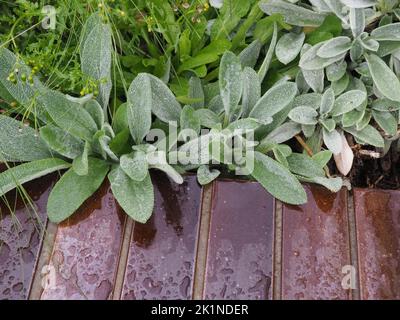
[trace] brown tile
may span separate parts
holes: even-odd
[[[42,294],[42,299],[108,299],[113,291],[115,275],[117,269],[125,216],[119,208],[113,196],[108,181],[68,220],[59,225],[52,254],[50,267],[48,275],[49,284]]]
[[[189,299],[192,295],[192,287],[195,256],[195,245],[197,237],[201,199],[201,189],[194,176],[186,176],[183,185],[178,185],[169,180],[164,174],[153,175],[153,182],[155,186],[155,210],[152,217],[147,224],[135,223],[123,288],[122,299]]]
[[[356,189],[354,193],[354,198],[357,230],[358,250],[360,277],[361,299],[400,299],[400,191],[389,191],[367,190]]]
[[[335,194],[321,187],[313,185],[306,187],[308,198],[308,203],[301,206],[284,205],[282,223],[282,299],[349,299],[351,290],[344,290],[341,284],[343,277],[342,268],[350,264],[349,232],[347,210],[347,194],[345,190]]]
[[[217,181],[214,186],[213,200],[211,216],[209,242],[204,297],[208,299],[271,299],[272,293],[272,268],[274,200],[258,183],[234,181]]]
[[[25,190],[27,191],[34,205],[35,209],[15,191],[10,192],[0,200],[0,300],[5,299],[26,299],[29,293],[29,289],[32,281],[35,266],[40,250],[41,243],[45,228],[46,222],[46,206],[49,193],[56,179],[56,175],[51,175],[46,177],[33,181],[24,185]]]

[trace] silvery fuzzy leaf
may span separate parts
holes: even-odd
[[[83,73],[99,82],[99,95],[98,100],[102,107],[105,113],[109,100],[112,86],[111,79],[111,61],[112,51],[111,28],[109,25],[103,24],[99,15],[98,14],[94,14],[84,27],[83,36],[81,40],[81,50],[80,54],[81,58],[81,68]]]
[[[348,20],[346,16],[347,11],[343,4],[340,1],[336,0],[324,0],[324,1],[333,13],[342,20],[342,22],[346,25],[348,24]]]
[[[158,78],[149,74],[145,75],[150,79],[152,98],[152,111],[154,115],[164,122],[172,122],[174,121],[179,122],[181,110],[181,106],[171,91],[165,83]]]
[[[361,45],[367,50],[371,51],[376,52],[379,50],[379,42],[373,39],[366,37],[368,38],[362,39],[360,41]]]
[[[102,109],[99,103],[95,100],[92,100],[92,99],[87,102],[83,104],[83,108],[87,111],[95,122],[97,126],[98,129],[100,130],[104,124],[105,120],[105,117]]]
[[[351,40],[349,37],[344,36],[340,36],[326,41],[317,51],[317,56],[321,57],[326,59],[333,58],[346,53],[350,49],[352,45]]]
[[[345,176],[349,173],[352,167],[354,156],[352,149],[350,147],[344,134],[342,132],[341,136],[342,142],[342,151],[339,153],[334,155],[334,159],[339,172]]]
[[[108,176],[113,194],[119,204],[126,213],[134,220],[141,223],[146,223],[153,213],[154,203],[154,193],[153,186],[149,173],[143,181],[138,182],[129,178],[120,167],[115,167],[109,174]]]
[[[309,1],[314,8],[315,6],[316,11],[320,12],[324,12],[328,13],[332,11],[331,10],[327,4],[326,4],[325,0],[309,0]]]
[[[269,15],[276,14],[281,14],[284,18],[286,23],[293,25],[300,26],[318,27],[322,24],[325,18],[325,14],[315,12],[311,10],[280,0],[271,0],[265,3],[261,2],[259,5],[262,11]]]
[[[312,158],[321,168],[324,168],[328,163],[332,157],[333,153],[329,150],[323,150],[313,155]]]
[[[293,122],[286,122],[277,128],[267,135],[267,136],[262,142],[261,140],[260,146],[264,145],[268,142],[272,142],[278,144],[285,142],[289,140],[301,132],[301,125],[297,123]]]
[[[283,35],[278,41],[275,49],[275,53],[279,61],[285,65],[293,61],[299,54],[303,45],[305,38],[305,34],[302,32],[298,34],[294,33],[288,33]]]
[[[34,129],[28,126],[25,126],[23,123],[8,116],[0,115],[0,161],[3,162],[7,161],[18,162],[33,161],[52,157],[51,153],[46,143],[42,140]]]
[[[80,176],[75,173],[72,168],[67,171],[56,184],[49,195],[47,206],[47,211],[50,221],[54,223],[58,223],[63,221],[69,217],[95,192],[96,192],[103,182],[109,169],[109,165],[105,162],[101,160],[93,158],[89,158],[89,167],[88,174],[84,176]]]
[[[262,42],[257,39],[251,43],[239,54],[239,58],[241,62],[243,68],[250,67],[248,68],[253,68],[256,64],[259,57],[262,46]]]
[[[277,113],[282,110],[289,105],[291,104],[297,93],[297,87],[295,83],[290,82],[286,82],[275,86],[268,90],[263,96],[257,103],[249,115],[252,118],[260,119],[264,119],[268,117],[273,117]]]
[[[152,119],[151,118],[151,111],[154,107],[153,106],[152,91],[150,79],[147,74],[141,73],[133,80],[129,88],[127,96],[128,100],[128,107],[127,112],[129,129],[133,138],[137,144],[142,143],[143,139],[150,131]]]
[[[200,185],[206,185],[210,183],[216,179],[220,174],[221,173],[220,171],[216,169],[210,170],[209,166],[207,165],[203,165],[199,167],[197,171],[197,179]]]
[[[296,178],[282,165],[262,153],[256,151],[254,154],[254,169],[251,175],[270,193],[276,198],[284,202],[291,204],[301,204],[307,202],[307,197],[303,188]]]
[[[341,95],[336,99],[333,110],[332,111],[332,115],[335,116],[341,115],[357,108],[363,104],[367,98],[367,96],[365,92],[358,90],[353,90],[345,93]]]
[[[371,38],[380,41],[400,41],[400,22],[396,22],[398,23],[393,23],[385,25],[381,27],[375,28],[371,33]]]
[[[371,106],[373,110],[385,112],[390,112],[400,110],[400,102],[393,101],[383,98],[385,99],[377,99],[372,102]]]
[[[211,128],[220,123],[220,120],[217,114],[212,111],[208,109],[199,109],[195,111],[195,116],[200,119],[201,126],[208,128]]]
[[[325,76],[324,69],[321,69],[317,70],[311,70],[313,71],[306,70],[302,70],[302,73],[305,80],[310,87],[311,87],[314,92],[318,93],[322,93],[324,89],[324,78]]]
[[[327,148],[335,154],[339,154],[342,150],[343,145],[342,144],[342,139],[340,133],[336,130],[334,130],[330,132],[324,128],[323,129],[323,140]]]
[[[363,81],[358,78],[352,77],[347,88],[347,90],[359,90],[365,92],[368,96],[367,92],[367,89]]]
[[[237,130],[250,131],[254,131],[259,127],[261,126],[261,122],[265,123],[263,124],[268,124],[272,122],[272,118],[266,120],[270,120],[268,121],[262,121],[263,119],[246,118],[244,119],[240,119],[233,122],[228,125],[227,129],[232,131]]]
[[[339,177],[333,178],[319,177],[305,178],[301,177],[300,180],[304,182],[313,183],[315,183],[323,186],[333,193],[336,193],[340,191],[340,190],[343,186],[343,180]]]
[[[358,38],[354,40],[352,46],[350,50],[350,57],[353,62],[357,62],[362,56],[364,52],[364,48],[361,43],[359,39]]]
[[[301,94],[306,93],[309,91],[310,87],[307,83],[305,79],[301,70],[299,70],[296,76],[295,82],[296,82],[298,89],[300,93]]]
[[[385,57],[396,52],[400,49],[400,41],[380,41],[379,44],[379,48],[377,52],[376,53],[380,58]]]
[[[350,78],[348,73],[345,73],[343,77],[337,81],[332,82],[331,87],[333,89],[335,96],[337,96],[343,93],[347,88],[349,84]]]
[[[301,124],[303,133],[306,138],[310,138],[314,133],[316,129],[316,125],[309,125]]]
[[[272,37],[267,53],[261,66],[258,72],[259,78],[259,82],[262,83],[268,71],[274,52],[275,52],[275,48],[277,41],[278,28],[276,22],[274,22],[274,28]]]
[[[321,119],[319,121],[324,128],[329,132],[331,132],[336,128],[336,124],[335,120],[331,119]]]
[[[197,134],[200,130],[201,126],[201,119],[196,115],[195,110],[195,109],[188,105],[186,105],[182,110],[180,119],[181,133],[183,133],[185,129],[189,129],[195,131]]]
[[[400,81],[390,68],[386,64],[384,61],[374,54],[366,55],[366,59],[375,85],[380,92],[387,98],[394,101],[400,101]]]
[[[222,8],[224,1],[225,0],[210,0],[209,3],[210,1],[210,6],[211,6],[218,9]]]
[[[293,121],[300,124],[309,125],[314,125],[318,123],[317,116],[318,116],[318,112],[312,108],[307,106],[300,106],[291,110],[289,114],[289,118]]]
[[[293,108],[300,106],[308,106],[313,108],[314,109],[319,109],[322,101],[322,95],[318,93],[307,93],[309,94],[305,94],[297,96],[296,96],[293,102],[292,107]]]
[[[35,160],[27,163],[21,164],[17,166],[12,167],[0,173],[0,196],[4,196],[8,192],[20,186],[25,183],[46,175],[50,173],[58,171],[69,168],[70,164],[61,159],[53,158],[49,158],[47,159]]]
[[[342,78],[345,74],[347,69],[347,65],[346,61],[342,61],[340,62],[336,62],[326,67],[326,75],[328,80],[332,82],[335,81],[337,81]]]
[[[320,113],[323,114],[328,114],[333,108],[335,100],[335,94],[333,89],[331,88],[330,88],[326,90],[322,96],[320,108]]]
[[[149,165],[149,169],[154,169],[159,170],[165,173],[174,183],[179,184],[183,184],[184,181],[183,178],[179,172],[173,167],[166,162],[162,163],[158,163]]]
[[[136,151],[130,154],[122,155],[120,159],[120,167],[129,178],[139,182],[144,180],[148,174],[148,165],[146,153],[142,151]]]
[[[243,83],[242,106],[242,117],[248,117],[248,116],[261,97],[261,86],[258,75],[252,68],[245,67],[243,71]]]
[[[396,135],[398,128],[398,122],[396,118],[389,112],[383,112],[372,110],[372,115],[374,119],[380,127],[384,130],[386,134],[392,136]]]
[[[51,125],[47,125],[40,128],[40,136],[44,142],[45,141],[49,148],[53,150],[61,155],[70,159],[73,159],[81,155],[84,149],[84,145],[83,141],[73,136],[67,132],[55,126]]]
[[[69,133],[79,138],[90,141],[97,130],[97,126],[96,123],[87,111],[79,105],[70,101],[62,94],[56,91],[47,90],[47,91],[39,96],[38,99],[42,104],[44,108],[55,123],[55,124]]]
[[[377,1],[375,0],[340,0],[343,4],[351,8],[365,8],[377,5]]]
[[[224,107],[222,99],[220,95],[217,95],[211,100],[208,106],[209,110],[210,110],[216,114],[219,115],[224,112]]]
[[[325,176],[325,173],[322,167],[315,161],[307,155],[300,153],[292,153],[287,159],[289,166],[289,170],[293,173],[304,177],[308,177]]]
[[[309,49],[301,56],[299,64],[300,68],[304,70],[311,70],[309,71],[322,69],[328,66],[333,63],[343,59],[345,57],[346,53],[346,52],[342,53],[337,56],[329,58],[323,58],[317,55],[318,50],[327,42],[325,41],[320,43],[319,43]]]
[[[353,36],[356,38],[364,31],[365,27],[365,17],[364,10],[359,8],[351,8],[349,17],[350,19],[350,25],[352,32]]]
[[[72,102],[77,103],[81,105],[84,105],[93,99],[93,94],[88,94],[82,97],[74,97],[67,94],[66,93],[66,98]]]
[[[235,109],[238,105],[241,97],[243,88],[242,75],[242,69],[240,61],[238,57],[234,53],[227,51],[223,56],[221,60],[219,74],[219,80],[220,92],[224,108],[226,115],[230,116]]]
[[[382,137],[378,131],[373,127],[371,125],[367,125],[366,127],[359,131],[355,128],[357,127],[344,128],[345,131],[351,134],[356,138],[366,144],[381,148],[384,147],[384,141]]]
[[[191,99],[195,99],[198,101],[193,103],[190,105],[195,109],[199,109],[204,107],[205,106],[205,102],[203,87],[201,81],[198,77],[191,77],[189,81],[189,92],[188,97]]]
[[[342,115],[342,126],[343,128],[347,127],[351,127],[357,124],[363,117],[365,113],[365,110],[360,111],[356,110],[353,110]]]
[[[366,126],[370,123],[372,116],[371,112],[366,111],[364,114],[363,118],[356,124],[356,130],[359,131],[363,130]]]
[[[73,160],[72,168],[75,173],[80,176],[84,176],[88,175],[89,169],[89,154],[91,151],[91,147],[90,143],[86,142],[85,143],[83,153],[77,157]]]

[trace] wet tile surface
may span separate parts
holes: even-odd
[[[400,191],[356,190],[354,194],[357,232],[360,279],[361,299],[400,299]]]
[[[349,299],[350,294],[349,290],[344,290],[341,285],[344,274],[342,274],[342,267],[350,264],[349,234],[347,213],[346,194],[345,189],[335,195],[327,190],[317,186],[306,186],[308,197],[308,204],[301,206],[284,205],[282,223],[282,299]]]
[[[270,299],[272,295],[272,265],[274,200],[258,183],[249,182],[219,181],[214,184],[213,200],[211,216],[209,241],[204,297],[208,299]]]
[[[27,299],[29,292],[29,288],[32,281],[36,262],[38,257],[46,223],[46,210],[47,198],[56,179],[56,175],[51,175],[23,185],[31,199],[34,209],[19,195],[18,197],[16,191],[12,191],[0,199],[0,300],[5,299]]]
[[[115,276],[117,269],[125,216],[119,208],[112,194],[108,183],[104,183],[100,189],[68,220],[59,225],[52,254],[48,276],[49,284],[42,293],[42,299],[97,299],[101,300],[110,298],[114,286]]]
[[[195,176],[186,176],[183,185],[177,185],[169,180],[165,175],[157,174],[156,179],[152,176],[155,189],[155,210],[151,219],[145,224],[135,223],[127,265],[122,295],[122,299],[190,299],[192,295],[192,288],[197,236],[201,201],[201,189],[196,180]]]

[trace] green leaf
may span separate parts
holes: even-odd
[[[199,167],[197,171],[197,179],[200,185],[206,185],[210,183],[216,179],[220,174],[220,171],[215,169],[211,170],[210,169],[208,165],[203,165]]]
[[[321,168],[324,168],[328,163],[332,157],[333,153],[329,150],[323,150],[313,155],[312,158]]]
[[[347,69],[347,63],[344,61],[340,62],[336,62],[326,67],[326,75],[328,80],[331,81],[331,82],[340,80],[345,74]]]
[[[150,130],[152,122],[151,112],[153,108],[151,81],[147,74],[142,73],[137,76],[130,86],[127,96],[128,100],[127,114],[128,118],[128,122],[131,134],[137,144],[141,143]]]
[[[335,193],[339,192],[343,185],[343,181],[342,179],[338,177],[334,178],[318,177],[314,177],[310,178],[306,177],[301,177],[301,180],[305,182],[320,184],[332,192]]]
[[[351,30],[354,37],[355,38],[356,38],[361,35],[364,30],[366,25],[365,20],[365,14],[363,9],[355,8],[351,8],[350,11],[349,17]]]
[[[120,167],[115,167],[108,176],[110,181],[113,194],[124,211],[134,220],[141,223],[146,223],[152,214],[154,206],[154,193],[150,175],[148,174],[144,180],[139,182],[129,178]]]
[[[50,148],[60,154],[70,159],[73,159],[82,154],[84,146],[83,141],[73,136],[67,132],[55,126],[51,125],[47,125],[40,129],[40,135],[44,142],[45,141]]]
[[[274,116],[277,113],[282,110],[286,107],[290,105],[294,99],[297,93],[297,87],[295,83],[291,82],[284,82],[273,87],[267,91],[254,107],[249,116],[256,119],[263,119]]]
[[[341,115],[348,112],[353,110],[359,107],[366,101],[367,97],[366,93],[360,90],[352,90],[343,94],[336,99],[332,112],[332,115],[335,116]]]
[[[0,196],[2,196],[11,190],[25,183],[46,175],[53,172],[69,168],[70,164],[60,159],[54,158],[45,159],[39,160],[34,161],[10,168],[4,172],[0,173]]]
[[[367,125],[365,128],[359,131],[354,127],[348,128],[344,128],[345,131],[351,134],[356,138],[363,142],[363,143],[382,148],[384,147],[384,141],[382,137],[378,131],[373,127],[371,125]]]
[[[286,23],[293,25],[300,26],[318,27],[323,23],[325,16],[324,14],[313,11],[297,5],[293,4],[280,0],[270,0],[267,2],[261,2],[260,5],[261,10],[269,15],[275,14],[277,13],[283,15]]]
[[[146,154],[142,151],[137,151],[127,155],[123,155],[120,160],[120,166],[123,171],[133,180],[138,181],[143,181],[146,177],[148,173],[148,166]]]
[[[289,114],[289,117],[291,120],[300,124],[309,125],[314,125],[318,123],[318,120],[315,118],[318,116],[318,112],[313,109],[313,108],[306,106],[300,106],[291,110]]]
[[[275,48],[277,41],[278,30],[277,23],[273,23],[273,33],[271,41],[269,45],[269,47],[263,62],[258,72],[259,78],[259,82],[262,83],[269,69],[275,50]]]
[[[33,128],[26,126],[21,122],[6,116],[0,115],[0,161],[2,162],[6,161],[21,162],[38,160],[51,157],[51,153],[45,142],[41,139]]]
[[[54,91],[47,91],[38,98],[42,103],[44,107],[54,122],[61,128],[73,135],[84,140],[90,141],[97,130],[97,125],[88,112],[78,104],[71,102],[61,93]]]
[[[387,98],[394,101],[400,101],[400,84],[399,80],[392,70],[388,67],[384,61],[374,54],[369,54],[371,55],[366,55],[366,60],[367,60],[371,75],[373,79],[374,83],[380,92]]]
[[[243,88],[242,77],[242,69],[240,61],[238,57],[234,53],[227,51],[223,56],[221,60],[220,68],[219,73],[219,83],[221,96],[223,103],[226,115],[230,116],[232,111],[233,112],[239,103],[242,93]]]
[[[400,110],[400,102],[392,101],[388,99],[382,98],[384,99],[377,99],[372,102],[371,106],[373,110],[387,112],[391,112]]]
[[[327,114],[333,109],[335,101],[335,96],[334,91],[330,88],[326,90],[322,96],[320,109],[320,113],[323,114]]]
[[[191,99],[195,99],[197,102],[191,104],[191,106],[195,109],[199,109],[204,107],[204,98],[205,100],[203,88],[201,81],[198,77],[192,77],[189,81],[189,93],[188,97]]]
[[[104,161],[93,158],[89,158],[89,170],[87,176],[80,176],[75,173],[73,169],[69,169],[56,184],[49,195],[47,206],[47,211],[50,221],[54,223],[60,223],[69,217],[101,186],[108,171],[109,167]]]
[[[336,126],[336,122],[332,119],[321,119],[323,120],[319,120],[321,124],[328,132],[332,132],[335,128]]]
[[[342,53],[336,56],[328,58],[322,58],[317,54],[322,47],[328,42],[324,41],[315,45],[309,49],[301,56],[299,64],[300,68],[304,70],[319,70],[325,68],[333,63],[343,59],[347,53]]]
[[[287,203],[297,205],[305,203],[307,201],[307,197],[305,191],[297,179],[282,165],[262,153],[256,151],[254,154],[254,168],[252,175],[265,189],[275,197],[280,200]]]
[[[288,33],[282,36],[277,43],[275,50],[275,53],[279,61],[285,65],[293,61],[299,54],[303,45],[305,38],[305,34],[302,32],[298,34],[294,33]]]
[[[111,59],[112,53],[111,26],[102,23],[101,18],[98,14],[94,14],[89,22],[85,25],[83,37],[81,41],[81,50],[80,54],[81,58],[81,68],[83,73],[99,82],[99,95],[98,100],[105,111],[108,104],[112,85],[111,82]]]
[[[186,105],[182,110],[180,122],[181,126],[181,129],[189,129],[194,130],[197,134],[200,130],[201,126],[201,119],[196,115],[196,111],[193,107]]]
[[[127,114],[128,104],[126,103],[122,103],[118,108],[112,120],[112,126],[114,131],[117,135],[121,132],[124,131],[129,128],[128,118]]]
[[[262,46],[262,43],[257,39],[251,43],[239,54],[239,58],[241,62],[243,68],[254,68],[256,64],[259,57]]]
[[[244,119],[240,119],[233,122],[228,125],[227,129],[232,131],[233,132],[235,130],[252,131],[256,130],[261,125],[260,122],[261,119],[246,118]],[[272,118],[270,118],[270,123],[272,122]]]
[[[334,130],[330,132],[324,128],[323,129],[323,139],[326,146],[333,154],[339,154],[342,150],[343,147],[342,143],[342,139],[340,133],[336,130]]]
[[[199,120],[200,119],[201,126],[208,128],[211,128],[220,123],[220,120],[217,114],[212,111],[208,109],[199,109],[195,111],[195,118],[196,116]]]

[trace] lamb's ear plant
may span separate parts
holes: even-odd
[[[151,111],[165,121],[176,120],[180,114],[179,103],[166,104],[162,102],[173,102],[173,95],[161,80],[149,75],[140,75],[133,82],[128,93],[127,116],[130,132],[135,143],[128,154],[120,154],[118,150],[124,150],[121,144],[129,143],[129,139],[123,139],[115,134],[113,128],[106,120],[108,97],[109,93],[108,82],[100,83],[99,103],[92,94],[79,98],[75,98],[44,87],[38,81],[28,84],[21,79],[4,79],[4,75],[15,69],[16,57],[6,49],[1,49],[0,63],[4,68],[0,77],[2,86],[1,96],[21,104],[20,113],[24,115],[27,109],[33,107],[39,110],[42,117],[36,120],[36,129],[32,128],[26,120],[24,122],[5,115],[0,115],[0,151],[1,161],[23,162],[21,164],[10,168],[0,174],[0,196],[26,182],[59,170],[68,169],[59,180],[50,193],[47,206],[47,211],[50,221],[58,223],[70,217],[100,186],[108,175],[115,198],[128,215],[137,221],[144,223],[151,217],[154,204],[154,194],[149,169],[156,168],[167,172],[177,183],[182,183],[183,179],[166,161],[166,153],[149,144],[142,144],[144,137],[151,127]],[[81,46],[82,70],[88,70],[88,75],[101,82],[103,75],[106,79],[110,73],[111,48],[98,47],[98,41],[103,45],[111,46],[111,42],[101,40],[104,36],[108,37],[107,27],[101,24],[95,14],[87,24],[92,30],[86,30]],[[95,58],[98,48],[102,52],[101,57]]]

